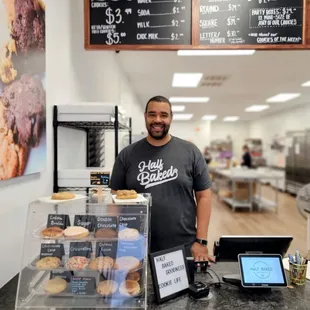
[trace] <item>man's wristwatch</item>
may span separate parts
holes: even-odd
[[[202,239],[196,238],[195,242],[200,244],[204,246],[207,246],[208,242],[206,239]]]

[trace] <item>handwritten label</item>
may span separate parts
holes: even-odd
[[[120,229],[127,228],[132,228],[137,229],[140,233],[142,222],[141,217],[139,216],[120,216],[119,219],[119,225]]]
[[[48,217],[47,223],[47,227],[58,227],[62,229],[66,229],[69,225],[70,227],[70,219],[68,215],[60,214],[49,214]]]
[[[145,44],[170,45],[191,45],[191,13],[192,5],[190,0],[156,1],[141,0],[133,1],[110,1],[94,0],[90,2],[90,43],[98,45],[119,45],[134,44],[138,45]]]
[[[96,227],[95,225],[96,231],[102,228],[107,228],[115,230],[117,229],[117,217],[98,216],[97,216],[96,219]]]
[[[261,0],[253,0],[249,1],[239,0],[200,0],[200,45],[237,45],[248,44],[252,45],[263,44],[302,44],[303,20],[303,0],[275,0],[271,1]]]
[[[96,287],[95,283],[95,278],[93,277],[78,277],[74,276],[73,278],[72,276],[71,286],[71,290],[72,294],[81,295],[93,295],[95,292]]]
[[[78,256],[82,256],[87,258],[91,258],[92,250],[92,243],[88,241],[86,242],[70,242],[69,255],[69,257]]]
[[[48,244],[44,243],[42,244],[41,245],[40,258],[47,257],[57,257],[60,259],[62,259],[62,257],[65,253],[63,244]]]
[[[105,256],[111,257],[111,258],[115,259],[117,255],[118,247],[118,242],[116,241],[112,241],[110,242],[96,242],[96,257]]]
[[[183,254],[183,250],[178,250],[173,252],[165,254],[160,256],[154,257],[154,262],[157,278],[160,298],[164,298],[171,295],[184,290],[188,288],[189,286],[187,271]]]
[[[89,230],[89,231],[93,231],[95,226],[95,218],[94,216],[86,215],[75,215],[74,222],[74,226],[80,226],[85,228]]]
[[[90,184],[93,185],[104,186],[108,186],[110,182],[110,174],[107,172],[91,172],[90,175]]]
[[[50,279],[57,278],[61,278],[65,280],[69,283],[71,282],[71,278],[73,274],[73,272],[69,271],[52,271],[50,274]]]

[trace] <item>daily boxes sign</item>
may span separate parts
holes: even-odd
[[[179,247],[169,250],[150,254],[151,267],[155,292],[157,300],[159,303],[178,296],[184,293],[188,289],[189,285],[189,279],[187,263],[186,261],[184,247]]]

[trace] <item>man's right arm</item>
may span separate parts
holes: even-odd
[[[127,189],[126,188],[126,170],[124,162],[122,157],[123,157],[124,154],[120,153],[117,157],[114,164],[112,172],[110,186],[113,194],[115,194],[117,190]]]

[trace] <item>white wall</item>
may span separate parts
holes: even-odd
[[[0,265],[6,268],[1,268],[0,277],[0,288],[15,275],[19,272],[21,265],[21,258],[28,206],[35,198],[48,195],[52,192],[52,171],[53,167],[52,146],[52,107],[56,104],[64,104],[81,102],[106,101],[117,103],[121,102],[128,112],[128,116],[133,116],[133,129],[141,132],[139,122],[143,121],[143,111],[120,68],[116,56],[113,52],[85,52],[83,41],[83,0],[45,0],[47,7],[46,21],[47,27],[47,78],[46,82],[47,92],[47,167],[43,173],[0,182],[0,242],[1,251],[6,254],[0,257]],[[72,162],[72,152],[78,152],[79,160],[74,161],[71,168],[75,168],[80,165],[85,165],[82,146],[84,142],[79,133],[60,129],[60,145],[62,157],[60,163],[64,168]],[[112,143],[108,152],[113,164],[114,148]],[[70,145],[68,137],[74,138]]]

